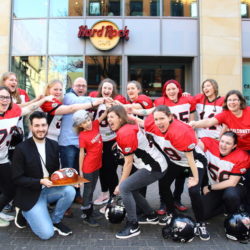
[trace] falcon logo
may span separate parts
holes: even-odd
[[[52,103],[52,108],[54,108],[58,106],[58,103]]]
[[[195,147],[195,143],[193,143],[189,145],[188,148],[189,149],[194,149]]]
[[[184,229],[187,224],[187,223],[179,221],[177,221],[176,224],[176,228],[174,228],[175,233],[176,232],[179,231],[180,232]]]
[[[250,229],[250,218],[246,217],[242,219],[242,223],[248,228],[246,229]]]
[[[240,171],[241,173],[245,173],[246,171],[245,167],[244,169],[240,169]]]
[[[65,172],[66,176],[69,177],[73,177],[74,173],[73,169],[67,168],[66,167]]]
[[[131,148],[129,147],[127,148],[126,148],[123,150],[127,153],[131,151]]]
[[[144,106],[148,106],[148,103],[144,101],[142,102]]]

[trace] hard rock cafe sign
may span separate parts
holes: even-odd
[[[79,26],[78,37],[81,38],[89,38],[94,47],[95,47],[99,50],[106,51],[110,50],[117,46],[117,45],[122,38],[126,40],[126,41],[129,40],[129,28],[128,30],[126,25],[123,29],[119,29],[117,25],[110,21],[104,20],[105,21],[100,21],[96,23],[89,29],[87,25],[85,25]]]

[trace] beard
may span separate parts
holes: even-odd
[[[48,131],[47,131],[42,135],[44,136],[38,136],[37,134],[32,131],[32,135],[35,139],[40,140],[41,140],[41,141],[45,139],[48,133]]]

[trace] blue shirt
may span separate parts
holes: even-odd
[[[73,126],[73,113],[69,113],[71,114],[67,114],[63,115],[61,125],[60,136],[59,134],[58,144],[61,146],[65,146],[74,145],[78,147],[78,145],[79,147],[78,136],[75,132]],[[77,104],[84,103],[88,103],[95,100],[96,99],[88,96],[77,96],[77,94],[72,90],[64,96],[63,103],[65,105]]]

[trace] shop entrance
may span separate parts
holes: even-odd
[[[163,57],[128,57],[128,80],[135,80],[139,81],[142,85],[144,94],[148,95],[153,98],[161,96],[163,86],[166,81],[172,79],[179,81],[184,91],[186,88],[186,84],[191,75],[191,70],[192,58],[185,58]]]

